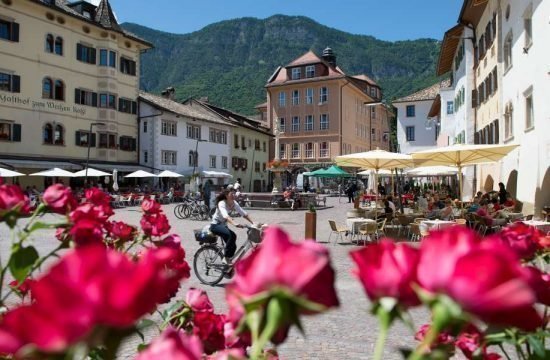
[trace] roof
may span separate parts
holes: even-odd
[[[192,107],[191,105],[183,104],[173,100],[141,91],[139,92],[139,101],[144,101],[155,107],[171,112],[177,115],[181,115],[193,119],[202,120],[213,123],[231,126],[233,125],[221,120],[217,117],[199,107]]]
[[[458,22],[460,23],[477,25],[487,5],[488,0],[462,0],[464,1],[459,17]]]
[[[242,127],[271,136],[273,136],[270,129],[264,126],[258,121],[215,105],[211,104],[207,102],[194,99],[190,99],[190,103],[196,103],[203,107],[209,111],[214,113],[221,118],[234,126]]]
[[[450,83],[450,79],[446,79],[442,81],[434,84],[429,87],[423,89],[416,92],[412,94],[399,99],[393,101],[393,103],[408,102],[422,101],[435,100],[441,88],[449,87]]]
[[[439,57],[436,71],[438,76],[442,75],[452,70],[452,64],[455,56],[456,50],[461,40],[464,28],[464,25],[459,24],[448,30],[445,34],[441,45]]]
[[[365,81],[372,85],[378,86],[378,84],[373,80],[371,78],[364,74],[359,74],[361,75],[352,76],[353,78]]]
[[[153,44],[122,28],[117,22],[108,0],[101,0],[93,20],[84,16],[70,6],[72,3],[67,0],[55,0],[55,5],[50,5],[41,0],[27,0],[41,5],[79,19],[79,20],[87,22],[102,28],[114,31],[120,33],[125,36],[144,45],[149,48],[153,48]]]
[[[432,104],[428,113],[427,117],[430,118],[436,117],[440,115],[441,107],[441,97],[439,93],[434,100]]]
[[[260,104],[259,104],[255,106],[256,109],[267,108],[268,104],[269,103],[265,102]]]
[[[287,67],[291,67],[301,65],[310,64],[321,63],[322,61],[323,60],[312,51],[311,50],[297,58],[287,65],[285,66]]]

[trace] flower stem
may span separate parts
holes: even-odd
[[[510,356],[508,354],[504,348],[502,344],[500,344],[498,345],[503,354],[505,355],[508,360],[511,360]]]
[[[378,308],[377,314],[381,328],[380,329],[375,347],[374,356],[373,360],[381,360],[383,357],[384,347],[387,337],[389,328],[391,324],[391,317],[389,313],[381,307]]]

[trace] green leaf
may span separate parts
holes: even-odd
[[[24,247],[16,246],[15,251],[12,252],[11,257],[9,261],[9,268],[12,275],[15,279],[21,282],[28,276],[35,262],[39,259],[39,255],[36,249],[32,246],[28,247]]]
[[[142,343],[141,345],[140,343],[137,347],[137,349],[138,353],[144,351],[142,350],[148,349],[146,348],[150,345],[146,344]]]
[[[543,344],[538,337],[535,336],[530,334],[527,337],[528,342],[533,349],[536,355],[542,359],[544,359],[545,353],[544,345]]]

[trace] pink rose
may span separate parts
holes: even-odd
[[[400,304],[408,307],[421,304],[411,285],[416,282],[416,274],[419,255],[418,250],[404,244],[396,244],[390,241],[386,240],[378,244],[373,244],[350,253],[350,255],[357,266],[354,271],[361,281],[367,294],[372,301],[376,301],[384,297],[389,297],[396,298]]]
[[[237,308],[230,310],[231,319],[234,320],[234,314],[241,312],[239,303],[246,304],[251,301],[259,294],[274,294],[280,289],[284,289],[290,296],[320,305],[325,309],[338,306],[339,302],[334,287],[334,271],[331,266],[328,251],[325,247],[312,241],[304,241],[300,243],[292,243],[288,235],[281,229],[277,227],[271,227],[266,230],[262,246],[257,250],[236,264],[236,274],[233,282],[226,287],[226,295],[229,305]],[[293,302],[289,301],[294,308],[295,314],[312,314],[318,312],[303,308],[299,301]],[[294,320],[287,318],[281,324],[280,330],[288,328]],[[261,304],[266,305],[272,297],[267,295]],[[233,299],[230,303],[229,299]]]
[[[27,294],[31,293],[31,299],[32,299],[32,295],[31,291],[33,285],[36,281],[30,278],[26,278],[21,284],[16,280],[10,281],[9,286],[17,292],[22,298],[26,297]]]
[[[141,206],[142,210],[147,214],[158,214],[161,210],[161,205],[157,202],[148,198],[147,198],[142,201]]]
[[[500,240],[504,244],[512,249],[520,259],[531,259],[540,248],[539,239],[544,235],[535,227],[529,226],[521,222],[517,222],[509,226],[505,227],[498,233],[494,237]]]
[[[529,265],[528,267],[523,267],[522,269],[527,280],[533,290],[534,290],[537,301],[545,305],[550,306],[550,275],[547,273],[543,273],[538,269]]]
[[[437,347],[441,345],[448,345],[453,343],[453,339],[452,335],[445,331],[441,331],[438,335],[437,339],[430,345],[432,349]],[[420,328],[415,335],[415,340],[422,342],[430,329],[431,325],[429,324],[425,324],[420,327]]]
[[[214,310],[213,306],[206,292],[200,289],[190,288],[187,293],[185,301],[190,307],[194,312],[213,312]]]
[[[188,336],[182,331],[169,327],[162,333],[160,337],[156,338],[145,350],[138,354],[136,360],[201,360],[202,358],[203,350],[200,339],[195,336]]]
[[[85,197],[88,202],[94,205],[100,206],[104,205],[108,205],[110,206],[111,199],[109,195],[95,187],[88,189],[85,192]]]
[[[46,189],[43,195],[43,200],[46,205],[54,212],[60,214],[66,214],[76,207],[77,205],[75,198],[73,197],[71,189],[61,184],[54,184]]]
[[[198,336],[201,340],[206,354],[211,354],[217,351],[225,349],[224,325],[225,323],[225,317],[222,315],[215,314],[211,312],[196,312],[193,317],[193,333]]]
[[[82,219],[76,223],[70,228],[69,232],[73,241],[79,246],[100,243],[103,241],[103,232],[101,223],[94,220],[88,219]]]
[[[15,185],[0,185],[0,221],[7,221],[9,226],[14,226],[16,218],[11,218],[29,214],[30,210],[30,205],[28,197],[22,192],[19,186]]]
[[[123,242],[133,240],[137,230],[136,228],[123,222],[115,221],[109,223],[109,232],[112,238],[117,239]]]
[[[161,236],[167,234],[171,227],[166,216],[160,212],[155,214],[144,214],[140,222],[140,224],[144,233],[149,236]]]
[[[425,289],[432,292],[436,292],[444,288],[453,274],[456,262],[464,255],[472,251],[481,240],[474,231],[465,227],[452,227],[441,231],[434,231],[422,241],[417,273],[419,283]]]
[[[207,356],[205,360],[247,360],[247,357],[245,355],[245,351],[242,349],[232,348],[234,349],[228,349],[220,351],[217,352],[211,355]]]
[[[499,355],[493,353],[491,354],[487,353],[487,347],[484,342],[483,334],[479,330],[478,328],[473,325],[467,325],[465,329],[463,329],[456,339],[455,344],[463,353],[467,359],[472,359],[493,360],[500,359]]]

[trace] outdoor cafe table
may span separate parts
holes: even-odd
[[[359,229],[362,224],[369,223],[376,223],[376,221],[372,219],[362,218],[349,218],[345,221],[347,222],[347,226],[350,231],[350,233],[352,237],[358,234],[359,233]]]
[[[523,221],[524,224],[535,227],[542,231],[542,232],[546,233],[550,232],[550,222],[543,221],[537,220],[530,220],[528,221]]]
[[[435,219],[437,220],[426,220],[421,222],[420,225],[421,226],[425,227],[425,229],[429,230],[433,229],[438,230],[446,228],[457,224],[453,221],[449,221],[441,220]]]

